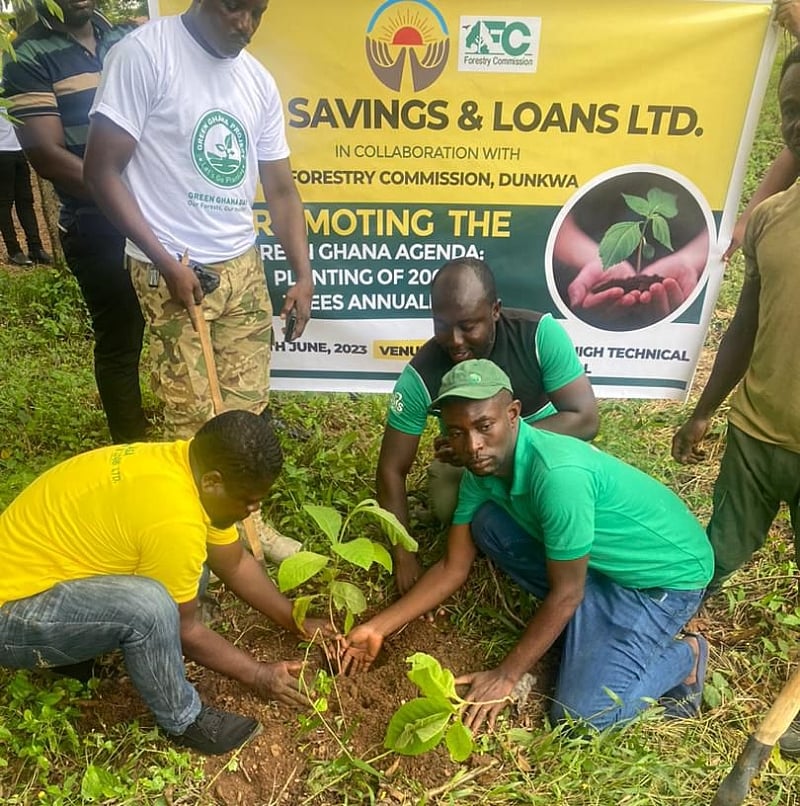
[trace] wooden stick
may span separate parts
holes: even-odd
[[[774,745],[789,726],[800,710],[800,667],[798,667],[778,695],[773,704],[756,730],[749,738],[745,747],[738,758],[733,768],[721,784],[711,806],[739,806],[747,795],[752,780],[757,774],[769,756]]]
[[[201,345],[204,360],[206,365],[209,385],[213,408],[215,415],[223,412],[224,409],[218,377],[215,366],[215,361],[209,331],[208,324],[203,315],[202,306],[201,304],[197,313],[197,327]]]
[[[204,317],[201,303],[198,307],[197,314],[197,328],[203,355],[206,366],[212,404],[215,415],[222,413],[224,408],[215,362],[208,325]],[[252,517],[248,516],[242,522],[243,527],[248,544],[253,555],[260,563],[264,557],[263,549],[257,533],[256,525]],[[181,261],[184,265],[188,265],[188,250],[183,256]]]

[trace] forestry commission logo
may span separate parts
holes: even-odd
[[[191,145],[193,162],[197,170],[211,183],[221,188],[232,188],[241,184],[245,178],[248,146],[246,130],[235,117],[221,110],[212,110],[204,115],[198,122],[193,133]]]
[[[529,73],[536,72],[541,28],[541,17],[494,17],[462,16],[460,20],[458,70],[464,72]]]
[[[377,9],[368,23],[366,34],[366,58],[375,76],[388,88],[399,92],[405,82],[414,93],[424,90],[437,80],[446,66],[450,48],[449,35],[445,20],[436,7],[427,0],[386,0]]]

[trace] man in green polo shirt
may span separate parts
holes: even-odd
[[[699,709],[708,654],[708,643],[699,635],[678,635],[698,607],[713,570],[713,554],[703,529],[678,497],[651,477],[580,440],[531,427],[520,418],[520,402],[512,398],[510,378],[491,361],[479,359],[460,362],[444,376],[438,396],[431,405],[445,424],[450,446],[468,470],[463,477],[446,553],[403,598],[349,634],[343,663],[349,672],[368,668],[375,659],[385,637],[442,602],[464,583],[479,549],[519,585],[542,600],[520,640],[497,668],[464,675],[456,682],[468,686],[465,724],[475,731],[488,719],[490,727],[522,675],[534,666],[563,631],[564,641],[551,718],[577,718],[599,729],[630,720],[653,700],[660,700],[671,717],[693,716]]]

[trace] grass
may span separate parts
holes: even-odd
[[[798,661],[797,635],[800,613],[788,517],[782,512],[766,548],[713,603],[702,625],[712,644],[705,717],[688,723],[665,724],[648,716],[621,733],[576,739],[560,729],[529,732],[511,728],[481,739],[480,746],[500,758],[478,774],[466,766],[447,784],[427,793],[413,779],[380,784],[345,758],[313,767],[311,784],[324,803],[395,802],[401,794],[407,802],[608,805],[708,804],[720,780]],[[0,802],[13,804],[101,802],[111,804],[213,803],[197,759],[169,748],[156,735],[133,724],[82,734],[74,728],[81,704],[92,698],[92,690],[63,681],[48,683],[25,673],[0,672]],[[0,447],[0,508],[40,472],[69,455],[107,443],[107,435],[91,372],[91,339],[82,302],[73,280],[57,270],[0,271],[0,363],[3,367],[0,414],[5,439]],[[312,535],[316,532],[301,508],[303,503],[328,504],[344,511],[371,494],[386,401],[383,396],[274,394],[272,402],[288,430],[282,435],[287,457],[285,473],[268,501],[268,515],[285,532]],[[643,469],[678,492],[702,521],[710,513],[710,495],[724,441],[725,409],[717,413],[708,442],[709,461],[688,469],[668,458],[671,436],[689,410],[672,402],[602,400],[598,446]],[[451,620],[483,647],[489,663],[503,655],[515,641],[530,604],[482,564],[448,608]],[[752,806],[800,806],[800,766],[785,762],[774,752],[746,802]],[[780,147],[773,79],[755,142],[744,193],[749,194]],[[701,374],[707,373],[714,349],[732,315],[743,273],[739,256],[730,266],[709,333]],[[369,577],[371,602],[378,607],[393,595],[388,578]],[[441,535],[422,524],[416,526],[429,558],[441,546]],[[417,462],[411,474],[410,487],[424,498],[424,462]],[[423,441],[430,448],[432,430]]]

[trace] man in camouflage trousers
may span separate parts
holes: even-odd
[[[290,169],[281,100],[271,74],[244,50],[259,24],[268,0],[243,0],[233,8],[223,0],[198,0],[181,16],[160,18],[134,32],[109,54],[91,113],[83,175],[99,206],[127,237],[127,252],[134,286],[150,329],[156,393],[164,401],[167,430],[172,438],[192,435],[213,414],[207,374],[196,329],[197,316],[208,320],[224,406],[261,413],[267,405],[272,312],[262,264],[255,247],[252,213],[258,179],[262,184],[273,228],[297,280],[287,292],[280,316],[295,318],[294,337],[300,337],[309,318],[313,289],[303,207]],[[299,549],[299,544],[262,526],[265,555],[277,561]],[[197,274],[180,259],[185,253],[220,282],[204,296]]]
[[[203,298],[202,311],[209,327],[223,402],[226,409],[242,409],[261,414],[268,402],[270,347],[272,327],[272,307],[257,251],[253,248],[240,256],[224,262],[204,267],[220,275],[220,287]],[[199,338],[183,308],[173,300],[165,283],[159,283],[157,289],[149,286],[152,264],[129,257],[132,281],[150,329],[150,352],[153,363],[153,384],[164,403],[167,427],[173,439],[190,439],[197,423],[203,423],[213,416],[209,382]]]

